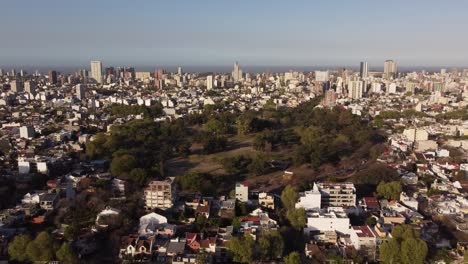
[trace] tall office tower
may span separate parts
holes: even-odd
[[[91,76],[97,83],[101,84],[102,82],[102,65],[101,61],[91,61]]]
[[[86,85],[82,84],[77,84],[76,86],[75,84],[76,96],[79,100],[83,100],[86,96]]]
[[[165,70],[161,68],[157,68],[159,69],[156,69],[155,74],[155,79],[162,79],[163,75],[165,74]]]
[[[11,76],[14,77],[16,76],[16,71],[17,70],[13,69],[11,71]]]
[[[363,82],[361,81],[349,81],[348,84],[348,97],[352,99],[358,99],[362,98],[363,94]]]
[[[242,79],[242,75],[243,75],[242,71],[239,66],[237,61],[234,65],[234,69],[232,73],[232,75],[234,82],[237,82]]]
[[[34,81],[26,81],[24,84],[24,88],[25,92],[35,95],[36,91],[35,93],[35,88],[36,86]]]
[[[49,79],[49,80],[52,84],[56,84],[57,82],[57,72],[55,71],[49,71],[48,75]]]
[[[391,60],[386,60],[384,64],[384,77],[388,79],[397,77],[396,76],[397,70],[397,65],[395,61]]]
[[[325,107],[332,107],[336,105],[337,94],[335,91],[331,90],[328,90],[324,93],[324,97],[321,102],[321,105]]]
[[[368,63],[366,62],[361,62],[360,65],[360,77],[363,78],[367,78],[368,76]]]
[[[213,77],[212,75],[208,75],[206,81],[207,90],[211,90],[213,87]]]
[[[3,69],[0,68],[0,77],[2,77],[4,73],[3,74]]]
[[[178,75],[181,76],[183,75],[182,69],[179,65],[177,72]]]
[[[21,82],[19,80],[15,79],[10,82],[10,85],[11,91],[16,92],[21,92],[23,91],[23,87]]]
[[[20,72],[20,76],[23,77],[25,76],[25,73],[23,69],[21,69]]]
[[[321,82],[325,82],[329,81],[329,72],[327,71],[315,71],[315,77],[316,81]]]
[[[134,67],[124,67],[123,72],[124,70],[123,74],[123,78],[126,80],[130,80],[135,79],[136,75],[135,77],[135,71]]]

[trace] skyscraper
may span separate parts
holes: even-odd
[[[321,82],[325,82],[329,81],[329,72],[327,71],[315,71],[315,77],[316,81]]]
[[[57,82],[57,72],[52,70],[51,72],[50,70],[48,74],[49,80],[52,84],[56,84]]]
[[[386,60],[384,64],[384,77],[388,79],[396,77],[397,69],[397,65],[395,61],[391,60]]]
[[[368,76],[368,63],[366,62],[361,62],[360,65],[360,77],[363,78],[367,78]]]
[[[237,61],[234,65],[234,69],[232,73],[232,75],[234,82],[237,82],[242,79],[242,77],[243,73],[238,64],[238,63]]]
[[[25,92],[35,95],[35,88],[36,86],[34,81],[26,81],[24,84],[24,88]]]
[[[12,92],[21,92],[23,91],[23,87],[21,82],[19,80],[15,79],[10,82],[10,88]]]
[[[3,69],[0,68],[0,77],[2,77],[4,73],[3,74]]]
[[[183,74],[182,69],[179,65],[178,70],[179,71],[177,71],[179,76],[182,76]]]
[[[361,81],[349,81],[348,84],[348,97],[352,99],[358,99],[362,98],[363,94],[363,82]]]
[[[206,81],[207,90],[211,90],[213,87],[213,77],[212,75],[208,75]]]
[[[99,61],[91,61],[91,76],[97,83],[101,84],[102,82],[102,63]]]
[[[76,92],[76,97],[80,100],[84,99],[86,94],[86,85],[82,84],[78,84],[75,86]]]

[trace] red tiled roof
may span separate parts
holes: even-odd
[[[352,228],[356,231],[357,231],[356,233],[358,237],[375,237],[375,236],[368,226],[353,226]]]
[[[241,221],[242,222],[259,222],[260,220],[260,218],[258,217],[250,217],[246,218],[242,218]]]
[[[365,205],[369,208],[379,208],[379,204],[377,198],[373,197],[365,197],[363,198]]]

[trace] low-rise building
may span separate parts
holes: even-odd
[[[153,209],[157,208],[162,209],[166,209],[171,208],[174,204],[177,194],[176,186],[174,177],[171,177],[163,181],[151,181],[144,191],[145,205],[147,209]]]

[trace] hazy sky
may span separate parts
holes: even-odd
[[[87,65],[91,59],[100,59],[106,65],[202,65],[230,65],[237,60],[243,65],[357,65],[362,59],[380,67],[385,59],[396,59],[400,65],[413,66],[468,66],[468,1],[462,0],[340,0],[305,1],[243,0],[212,0],[152,0],[10,0],[0,2],[0,65],[52,66],[57,65],[64,66]]]

